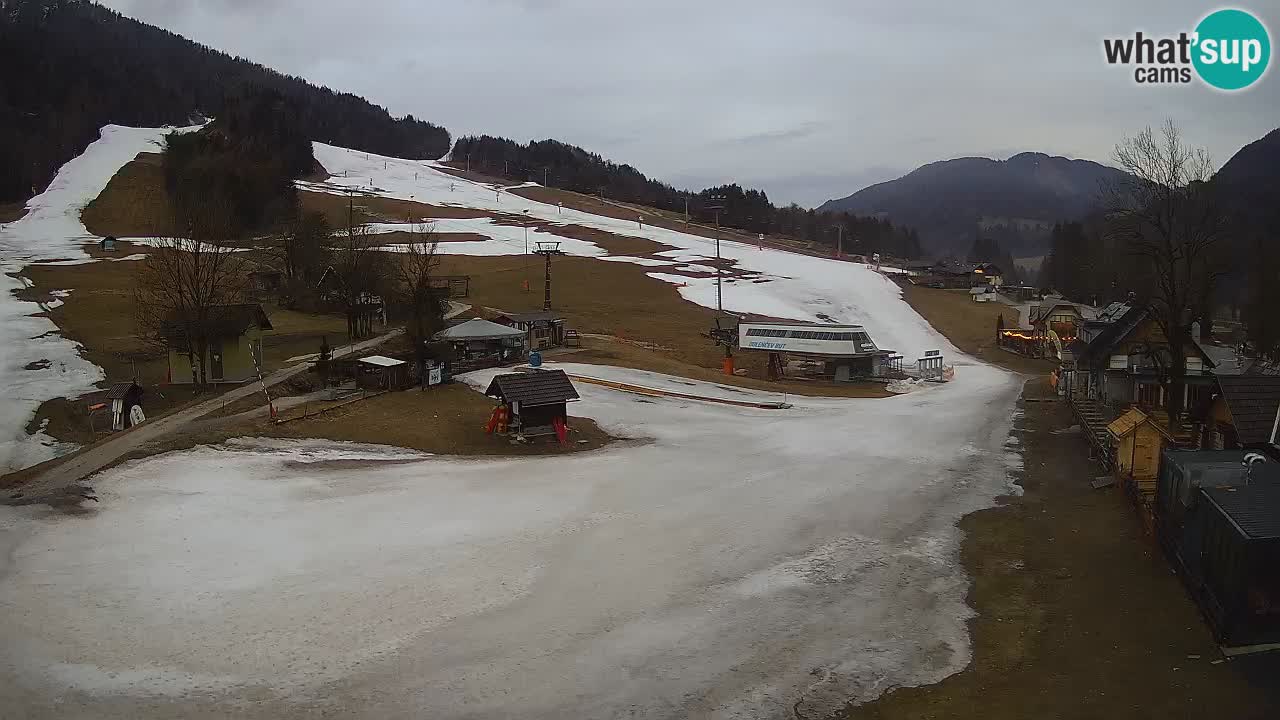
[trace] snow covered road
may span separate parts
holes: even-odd
[[[964,381],[880,401],[794,398],[791,410],[754,410],[681,400],[646,398],[582,383],[576,410],[613,432],[647,440],[587,454],[519,460],[457,459],[330,443],[258,441],[160,456],[124,465],[94,478],[102,503],[79,517],[0,507],[0,704],[30,718],[309,717],[324,711],[359,718],[789,717],[796,702],[811,717],[895,685],[931,682],[961,668],[969,656],[957,519],[1009,489],[1007,436],[1019,380],[1001,371],[976,364],[962,369]],[[565,366],[593,377],[714,394],[716,386],[619,368]]]

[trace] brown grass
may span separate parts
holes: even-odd
[[[564,257],[553,260],[553,302],[555,309],[565,315],[568,326],[585,333],[618,336],[617,342],[587,338],[584,352],[565,355],[563,359],[639,368],[758,389],[799,394],[874,397],[886,394],[881,385],[792,382],[776,383],[765,380],[767,355],[755,352],[738,352],[736,366],[748,370],[748,377],[726,376],[720,372],[724,351],[703,335],[714,325],[715,311],[683,300],[674,285],[648,277],[644,268],[626,263],[609,263],[581,257]],[[510,312],[541,310],[543,265],[541,259],[522,256],[478,257],[446,255],[442,258],[440,273],[471,275],[471,296],[464,301],[478,308],[493,308]],[[649,350],[634,343],[645,343],[658,347]],[[523,291],[522,282],[528,277],[529,291]]]
[[[569,443],[563,446],[549,439],[541,439],[525,445],[513,444],[508,438],[486,434],[484,428],[495,405],[493,401],[461,383],[451,383],[424,391],[416,389],[379,395],[316,416],[281,424],[262,423],[258,429],[260,434],[285,438],[315,438],[391,445],[435,453],[455,455],[509,455],[552,454],[597,449],[614,440],[589,419],[570,417]]]
[[[915,310],[962,351],[990,363],[1016,372],[1045,375],[1057,365],[1047,360],[1028,358],[1000,348],[996,343],[995,330],[998,317],[1003,314],[1006,326],[1016,325],[1018,313],[1015,308],[996,302],[974,303],[965,289],[937,289],[904,284],[903,297]]]
[[[149,417],[191,400],[193,391],[185,385],[167,385],[168,359],[163,351],[140,340],[133,310],[133,289],[140,261],[119,261],[66,266],[31,265],[22,273],[35,283],[24,295],[30,299],[47,299],[50,289],[72,289],[72,293],[47,315],[59,326],[62,335],[83,344],[82,356],[104,369],[108,383],[135,379],[147,389],[144,407]],[[336,315],[318,315],[285,310],[267,303],[266,308],[275,330],[263,337],[264,371],[283,367],[285,358],[316,352],[323,336],[334,346],[346,339],[346,319]],[[42,404],[33,422],[37,426],[44,418],[50,418],[49,433],[59,439],[83,442],[87,440],[88,422],[84,402],[55,399]],[[95,247],[89,248],[90,255],[122,257],[148,248],[121,243],[115,253],[104,254]]]
[[[483,242],[491,240],[486,236],[475,233],[457,232],[432,232],[432,238],[440,243],[459,242]],[[386,233],[381,233],[376,236],[380,245],[402,244],[421,241],[420,235],[406,231],[395,231]]]
[[[1262,720],[1275,717],[1274,658],[1249,658],[1223,662],[1200,614],[1150,536],[1145,535],[1122,493],[1115,489],[1095,491],[1084,481],[1100,472],[1087,454],[1087,442],[1079,433],[1052,433],[1075,424],[1064,402],[1027,403],[1024,411],[1026,470],[1020,482],[1026,493],[1002,506],[969,515],[959,524],[965,535],[961,559],[973,580],[967,601],[979,614],[970,623],[974,657],[964,670],[933,685],[893,689],[880,700],[837,715],[848,720],[1022,720],[1033,718],[1223,718]],[[1032,379],[1023,393],[1038,398],[1049,393],[1044,379]]]
[[[169,219],[168,202],[163,183],[163,171],[158,153],[143,153],[119,170],[100,194],[83,209],[81,218],[89,232],[101,236],[130,237],[162,236],[170,233],[172,229]]]
[[[7,223],[14,222],[25,216],[27,210],[24,202],[14,202],[10,203],[0,203],[0,223]]]
[[[322,212],[333,227],[347,227],[350,210],[354,209],[354,222],[399,222],[416,221],[422,218],[433,219],[461,219],[489,217],[489,213],[473,210],[371,196],[357,195],[350,199],[346,196],[321,192],[299,191],[299,198],[303,211]]]

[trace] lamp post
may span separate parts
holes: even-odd
[[[722,297],[722,277],[720,247],[720,213],[724,208],[724,202],[727,196],[721,195],[709,195],[710,204],[705,207],[714,212],[716,231],[715,241],[716,255],[716,282],[717,310],[719,314],[723,314]]]

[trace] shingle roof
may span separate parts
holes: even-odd
[[[209,308],[207,317],[203,322],[205,333],[211,337],[222,336],[239,336],[256,323],[263,330],[273,329],[268,317],[260,304],[252,303],[241,303],[215,306]],[[166,341],[173,347],[185,345],[188,329],[193,328],[198,324],[198,320],[181,318],[176,315],[171,315],[164,324],[161,331]]]
[[[1253,483],[1244,487],[1224,488],[1203,488],[1203,492],[1216,507],[1251,539],[1267,539],[1280,538],[1280,484],[1265,481]]]
[[[124,399],[129,393],[131,389],[137,387],[139,392],[143,390],[133,382],[126,382],[124,383],[115,383],[110,386],[106,395],[106,399]]]
[[[1280,376],[1258,375],[1231,375],[1218,377],[1217,382],[1230,412],[1239,442],[1248,445],[1269,442],[1277,411],[1280,406]]]
[[[563,370],[549,370],[536,372],[503,374],[495,376],[487,390],[486,395],[499,398],[506,402],[519,402],[523,405],[532,406],[554,404],[579,399],[579,395]]]

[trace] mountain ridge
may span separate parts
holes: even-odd
[[[997,235],[1004,246],[1022,257],[1042,252],[1048,228],[1055,221],[1083,218],[1094,206],[1103,184],[1121,179],[1124,171],[1092,161],[1027,150],[1002,160],[978,156],[965,156],[926,163],[897,179],[871,185],[847,196],[830,200],[818,207],[819,211],[843,211],[879,216],[917,228],[927,249],[934,254],[963,254],[979,234]]]

